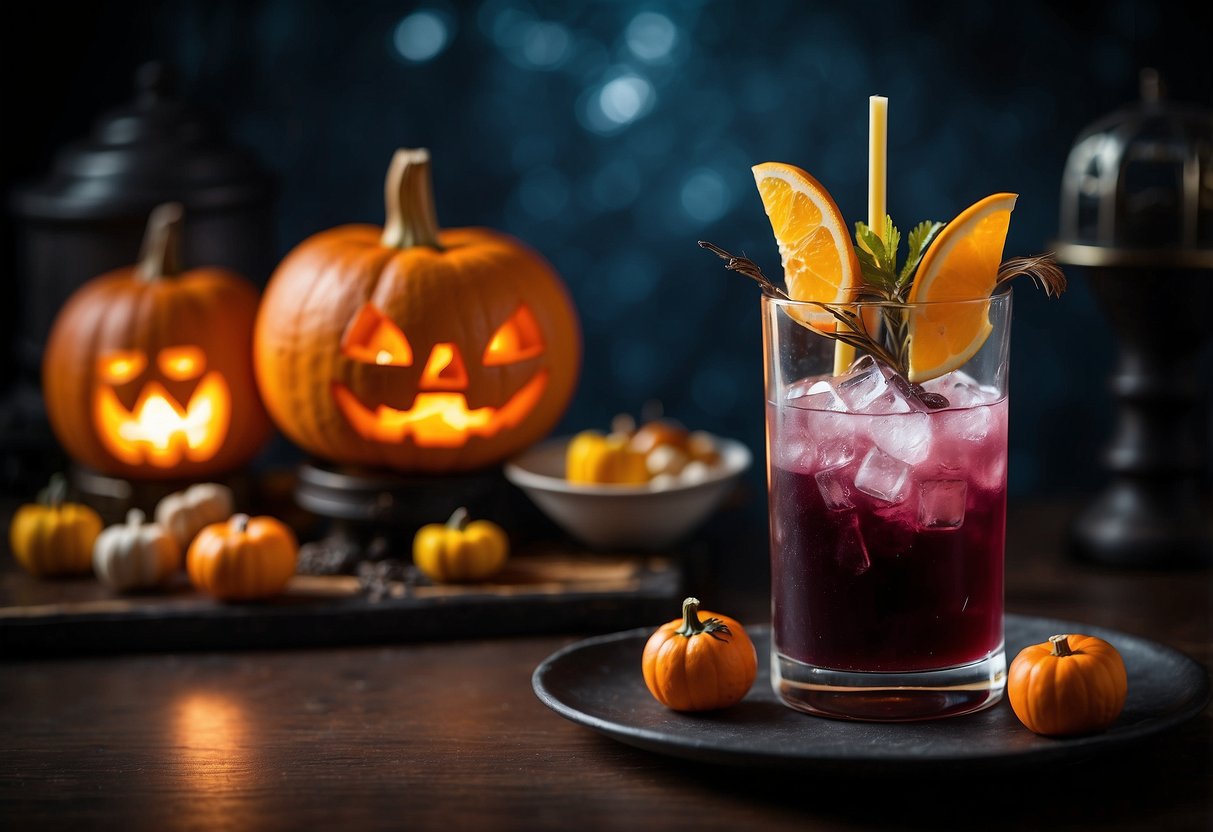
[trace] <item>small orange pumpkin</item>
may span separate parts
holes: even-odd
[[[386,226],[348,225],[323,231],[302,242],[282,261],[269,283],[258,315],[255,339],[257,379],[270,416],[289,439],[314,455],[336,462],[390,467],[405,472],[448,472],[489,466],[532,444],[555,425],[573,393],[580,362],[579,324],[567,290],[543,257],[512,237],[485,228],[438,229],[427,150],[401,150],[393,158],[386,185]]]
[[[1124,663],[1118,651],[1106,641],[1087,635],[1054,635],[1046,642],[1024,648],[1013,661],[1009,670],[1007,692],[1013,711],[1023,724],[1035,733],[1050,736],[1063,736],[1092,733],[1106,729],[1116,720],[1124,706],[1127,693],[1127,676]]]
[[[271,517],[263,516],[251,518],[244,514],[235,514],[227,521],[209,525],[200,531],[188,549],[187,568],[191,581],[195,587],[221,600],[250,600],[271,597],[281,592],[295,572],[298,548],[294,534],[283,523]]]
[[[200,479],[239,468],[258,451],[270,434],[270,423],[258,397],[254,380],[251,343],[259,293],[248,281],[229,271],[213,267],[182,271],[178,253],[184,212],[178,203],[166,203],[151,212],[139,264],[118,269],[87,282],[73,294],[55,319],[42,362],[43,388],[47,413],[56,436],[73,460],[103,473],[130,479]]]
[[[651,694],[665,706],[678,711],[704,711],[729,707],[743,699],[755,680],[757,672],[757,655],[752,642],[740,624],[733,618],[705,611],[706,620],[699,619],[699,600],[691,597],[683,601],[683,616],[661,626],[647,641],[642,658],[644,680]]]

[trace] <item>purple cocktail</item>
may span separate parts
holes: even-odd
[[[1000,699],[1005,681],[1003,594],[1008,412],[1006,379],[1010,294],[1001,294],[988,300],[956,302],[958,316],[975,307],[990,324],[990,334],[964,366],[912,385],[904,372],[867,354],[839,367],[835,342],[805,323],[800,303],[764,297],[764,324],[767,335],[767,421],[773,629],[772,682],[787,705],[814,713],[854,719],[893,720],[921,719],[970,712]],[[887,321],[921,313],[912,305],[880,308]]]
[[[859,372],[794,388],[783,401],[768,403],[774,631],[781,654],[792,660],[832,670],[891,672],[921,671],[979,661],[1000,649],[1002,640],[1007,414],[1007,399],[956,372],[925,385],[949,398],[949,407],[931,410],[898,391],[870,358]],[[850,412],[845,400],[855,403],[867,395],[873,399],[861,412]]]

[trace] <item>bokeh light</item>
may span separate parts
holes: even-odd
[[[678,31],[674,23],[667,16],[654,12],[645,11],[632,18],[625,31],[625,42],[634,56],[645,62],[654,63],[668,59],[678,39]]]
[[[617,132],[649,112],[655,104],[656,94],[652,84],[646,79],[634,73],[623,71],[615,74],[584,98],[580,116],[583,126],[595,133],[608,134]]]
[[[410,62],[421,63],[429,61],[441,54],[447,47],[454,33],[454,21],[439,11],[421,10],[409,14],[396,25],[393,41],[396,49],[403,58]]]
[[[713,170],[699,169],[691,173],[686,179],[681,189],[680,200],[682,208],[689,218],[700,223],[709,224],[721,219],[727,212],[732,201],[732,193],[722,176]]]

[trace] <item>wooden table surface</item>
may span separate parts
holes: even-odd
[[[1086,761],[998,775],[889,778],[723,768],[674,760],[622,745],[554,715],[533,696],[529,677],[539,661],[582,634],[497,639],[486,633],[484,640],[316,650],[133,655],[0,663],[0,821],[6,829],[42,828],[201,829],[679,829],[706,829],[1071,828],[1208,830],[1213,827],[1213,708],[1169,734]],[[1007,610],[1077,620],[1138,634],[1184,651],[1208,667],[1213,664],[1213,577],[1208,570],[1153,574],[1076,565],[1060,554],[1068,510],[1050,506],[1012,507],[1008,547]],[[735,551],[716,564],[715,606],[760,623],[766,610],[764,554]]]

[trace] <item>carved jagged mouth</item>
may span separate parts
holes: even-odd
[[[500,408],[485,406],[469,410],[465,394],[453,392],[419,392],[408,410],[400,410],[381,404],[373,408],[363,404],[342,382],[334,381],[332,387],[333,396],[346,421],[362,439],[388,444],[397,444],[410,437],[419,447],[461,447],[473,436],[488,438],[517,425],[531,412],[540,399],[547,384],[548,370],[540,370]]]
[[[230,394],[222,375],[214,370],[200,381],[186,406],[182,406],[158,381],[150,381],[144,387],[134,407],[129,410],[120,402],[112,387],[100,384],[96,390],[94,412],[96,428],[103,444],[112,455],[126,464],[135,465],[146,463],[156,467],[167,468],[178,464],[185,458],[197,462],[211,459],[223,445],[230,423]]]

